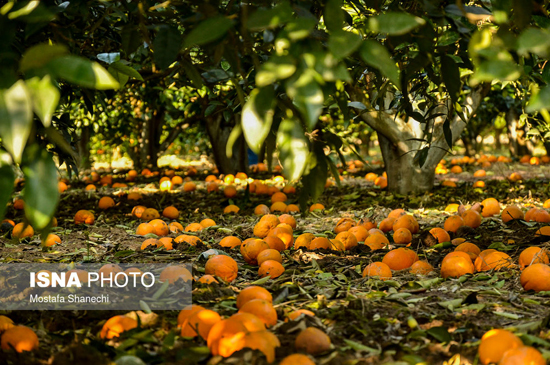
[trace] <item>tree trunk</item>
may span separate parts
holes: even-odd
[[[218,116],[207,117],[206,122],[207,131],[209,135],[211,144],[213,149],[214,158],[217,166],[220,173],[225,174],[234,174],[238,172],[248,172],[248,164],[247,147],[243,133],[239,136],[233,146],[232,153],[233,151],[232,157],[228,157],[226,153],[226,148],[229,138],[234,126],[227,123],[225,121],[221,114],[216,115]]]
[[[465,152],[466,156],[474,156],[475,154],[475,148],[473,145],[472,140],[466,130],[462,135],[461,139],[463,143],[465,148]]]
[[[144,114],[139,142],[139,155],[138,166],[133,167],[141,169],[145,167],[150,168],[158,168],[157,164],[160,152],[160,140],[162,129],[164,123],[165,111],[161,106],[159,109],[154,110],[151,117]]]
[[[527,154],[531,154],[531,147],[529,142],[526,138],[526,134],[524,126],[520,127],[519,122],[519,116],[515,108],[510,108],[506,113],[505,119],[507,124],[509,143],[509,147],[511,156],[520,157]]]
[[[422,193],[430,190],[434,187],[435,173],[435,166],[425,164],[421,169],[414,159],[414,153],[403,153],[385,137],[380,133],[378,133],[378,138],[384,161],[386,172],[388,176],[388,189],[392,192],[403,195],[414,193]]]
[[[79,169],[83,170],[92,168],[91,167],[90,149],[89,145],[91,134],[91,126],[83,126],[81,130],[80,138],[78,139],[77,146],[80,159],[79,164]]]

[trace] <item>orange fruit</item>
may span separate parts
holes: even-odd
[[[276,202],[272,204],[270,208],[270,212],[285,212],[287,207],[287,206],[285,203],[281,202]]]
[[[195,337],[198,335],[206,340],[212,327],[216,324],[222,320],[220,316],[217,312],[207,309],[197,311],[190,316],[182,323],[181,332],[181,337]]]
[[[393,270],[401,270],[406,269],[411,267],[411,265],[419,259],[417,254],[413,251],[407,248],[398,248],[387,252],[382,261],[382,262],[389,266]]]
[[[425,261],[423,261],[419,260],[412,264],[410,268],[410,272],[411,274],[422,275],[426,275],[433,271],[434,270],[432,265]]]
[[[396,219],[403,215],[406,215],[407,213],[404,209],[398,208],[400,209],[395,209],[393,210],[388,214],[388,218],[392,218]]]
[[[484,188],[486,184],[485,183],[484,181],[478,180],[479,181],[475,181],[473,185],[474,188]]]
[[[65,192],[68,188],[66,184],[62,181],[59,181],[58,184],[58,189],[59,193],[61,193]]]
[[[115,202],[111,197],[105,196],[99,200],[98,206],[100,210],[101,209],[105,210],[115,206]]]
[[[226,214],[235,213],[235,214],[239,212],[240,208],[238,206],[234,205],[229,205],[225,207],[223,213]]]
[[[278,217],[272,214],[268,214],[263,216],[260,220],[254,227],[253,231],[254,235],[260,238],[266,237],[270,232],[273,229],[280,224]]]
[[[347,231],[346,231],[339,233],[335,238],[335,239],[340,241],[344,244],[344,248],[345,250],[349,250],[358,245],[358,243],[356,237],[351,233]]]
[[[365,228],[367,231],[371,229],[376,228],[377,225],[375,221],[374,221],[369,218],[365,218],[361,220],[358,225],[359,225]]]
[[[437,227],[433,228],[428,232],[433,236],[433,237],[437,239],[439,243],[448,242],[452,241],[451,240],[450,236],[447,231],[441,228]]]
[[[314,327],[308,327],[299,333],[295,341],[295,346],[296,350],[300,351],[304,351],[312,355],[317,355],[325,352],[329,350],[331,346],[331,342],[330,337],[320,330]]]
[[[248,301],[247,301],[240,307],[239,312],[250,313],[256,315],[267,327],[271,327],[277,323],[277,314],[270,301],[265,300],[261,299],[253,299]]]
[[[278,237],[273,235],[269,235],[263,239],[269,246],[272,249],[274,249],[280,252],[285,251],[286,247],[285,243]]]
[[[153,226],[155,230],[154,233],[158,236],[162,237],[167,235],[171,232],[167,224],[163,220],[159,219],[154,219],[149,222],[150,223],[148,224]]]
[[[196,190],[196,184],[194,182],[190,181],[183,183],[183,191],[186,192],[192,192]]]
[[[287,356],[281,360],[280,365],[315,365],[314,361],[310,359],[307,355],[301,354],[293,354]]]
[[[27,327],[23,326],[14,326],[9,328],[2,334],[1,341],[1,348],[4,350],[9,350],[12,348],[14,348],[16,352],[20,353],[24,351],[32,351],[38,349],[39,343],[38,337],[35,332],[31,329]]]
[[[393,225],[393,229],[394,231],[400,228],[406,228],[412,233],[410,234],[414,234],[418,233],[419,229],[419,225],[417,221],[414,217],[415,216],[410,215],[406,214],[408,215],[403,215],[396,219],[396,220]]]
[[[148,223],[142,223],[137,227],[136,231],[136,235],[144,236],[151,233],[155,234],[155,228],[152,224]]]
[[[300,211],[300,207],[294,204],[288,204],[285,210],[285,213],[299,213]]]
[[[198,237],[184,234],[177,237],[173,240],[177,243],[186,243],[192,246],[197,246],[197,244],[201,243],[202,245],[202,241]]]
[[[295,320],[299,318],[302,314],[306,316],[314,317],[315,315],[316,314],[311,311],[303,309],[299,309],[288,314],[287,317],[290,320]]]
[[[351,228],[356,226],[356,222],[353,219],[349,218],[341,218],[337,223],[335,228],[334,230],[337,234],[342,232],[347,231]]]
[[[371,234],[365,239],[364,244],[370,247],[372,251],[381,249],[389,245],[389,240],[382,234]]]
[[[178,209],[173,206],[168,206],[170,207],[167,207],[163,210],[162,215],[163,216],[169,219],[174,219],[174,220],[179,218],[179,213]]]
[[[369,235],[368,231],[362,226],[356,226],[349,229],[348,232],[354,235],[355,236],[357,241],[360,242],[364,242],[365,240]]]
[[[377,186],[382,189],[386,188],[388,184],[387,182],[387,178],[382,176],[378,177],[377,177],[374,182],[374,185]]]
[[[54,234],[48,234],[48,235],[45,241],[44,240],[44,245],[45,247],[49,247],[53,246],[57,244],[61,244],[61,240],[59,236]]]
[[[143,220],[150,221],[154,219],[158,219],[160,216],[159,212],[156,209],[152,208],[146,208],[142,213],[140,218]]]
[[[531,265],[524,269],[520,277],[520,282],[524,290],[534,290],[535,292],[546,291],[550,291],[550,266],[540,263],[536,263]]]
[[[169,237],[163,237],[158,240],[157,246],[160,247],[164,247],[166,251],[167,250],[172,250],[173,248],[173,238]]]
[[[285,269],[280,262],[273,260],[266,260],[261,263],[258,271],[258,275],[263,278],[263,277],[270,276],[272,280],[278,277],[284,273]]]
[[[503,268],[513,267],[510,256],[503,252],[496,251],[490,253],[483,257],[480,255],[475,261],[475,267],[477,271],[482,271],[497,270],[497,271]]]
[[[548,256],[545,250],[535,246],[531,246],[522,251],[519,257],[519,261],[520,269],[522,270],[526,267],[537,263],[548,264],[549,260]]]
[[[143,213],[147,208],[145,206],[137,205],[139,206],[135,206],[132,210],[132,216],[136,217],[137,218],[141,218],[141,217]]]
[[[535,219],[535,212],[536,214],[539,210],[538,208],[534,207],[533,207],[526,212],[524,216],[524,220],[529,222],[530,221],[534,221]]]
[[[483,217],[489,217],[500,213],[500,205],[498,201],[494,198],[488,198],[484,200],[481,203],[483,207],[481,214]]]
[[[460,227],[464,225],[464,221],[461,217],[457,215],[455,215],[448,217],[445,221],[444,226],[444,230],[455,233]]]
[[[238,274],[238,266],[235,260],[228,256],[224,255],[216,255],[209,258],[205,265],[205,274],[214,275],[219,277],[226,281],[231,282],[235,280]]]
[[[321,203],[317,203],[312,205],[311,205],[309,209],[310,212],[313,212],[317,210],[323,210],[325,209],[324,205],[320,204]]]
[[[244,338],[247,332],[247,329],[241,321],[231,318],[217,322],[210,330],[207,340],[207,344],[213,356],[229,357],[235,352],[241,350],[245,345],[245,340]]]
[[[310,243],[309,248],[310,250],[325,249],[330,249],[331,247],[331,243],[327,238],[323,237],[315,237]]]
[[[230,185],[224,188],[224,193],[225,197],[229,198],[233,198],[237,196],[237,190],[234,186]]]
[[[303,233],[303,234],[297,237],[294,243],[294,249],[297,249],[301,247],[305,247],[306,249],[310,249],[310,245],[312,241],[316,238],[314,234],[310,233]]]
[[[262,331],[266,329],[265,325],[256,315],[249,313],[242,312],[238,312],[234,314],[229,318],[232,320],[238,321],[244,325],[247,331],[252,332]]]
[[[201,224],[197,223],[191,223],[185,227],[184,231],[187,232],[198,232],[204,229],[204,228]]]
[[[513,220],[523,219],[524,215],[520,208],[516,206],[508,206],[502,211],[501,216],[503,223],[507,223]]]
[[[259,253],[270,248],[268,244],[264,241],[260,239],[254,239],[252,240],[244,241],[241,245],[240,251],[244,259],[248,264],[253,265],[258,265],[257,258]]]
[[[88,184],[85,188],[86,191],[95,190],[96,190],[96,186],[92,184]]]
[[[152,246],[157,247],[158,245],[158,240],[154,238],[150,238],[143,241],[143,242],[140,248],[141,250],[145,250],[147,247]]]
[[[494,329],[485,333],[482,337],[478,350],[479,357],[481,364],[498,363],[501,359],[506,351],[523,346],[522,342],[515,334],[503,329]]]
[[[24,201],[21,199],[15,199],[13,203],[13,208],[17,210],[23,210],[24,208]]]
[[[241,245],[243,243],[242,242],[238,237],[232,236],[226,236],[228,237],[224,237],[219,243],[220,246],[225,247],[234,248]]]
[[[129,200],[136,201],[141,199],[142,198],[141,194],[140,194],[136,192],[131,192],[127,195],[127,199]]]
[[[412,235],[408,229],[406,228],[399,228],[394,232],[393,237],[395,243],[398,244],[407,244],[411,242],[412,240]]]
[[[219,186],[217,182],[213,181],[212,182],[208,182],[206,185],[207,191],[208,193],[217,192],[219,190]]]
[[[522,346],[517,348],[511,349],[505,352],[500,361],[498,365],[514,365],[518,364],[541,365],[546,365],[546,361],[540,352],[534,348],[530,346]]]
[[[275,192],[271,197],[271,201],[272,203],[279,202],[283,202],[287,201],[287,197],[285,193],[281,192]]]
[[[550,226],[542,226],[536,231],[535,236],[535,237],[544,236],[550,236]]]
[[[248,286],[239,293],[236,300],[236,305],[239,310],[246,302],[256,299],[260,299],[271,303],[273,301],[271,293],[264,288],[259,286]]]
[[[288,214],[284,214],[280,216],[279,215],[279,219],[280,223],[285,223],[289,225],[293,230],[296,229],[297,224],[296,219],[292,216]]]
[[[390,267],[386,264],[382,262],[374,262],[365,267],[362,274],[363,277],[377,277],[383,280],[387,280],[392,278],[392,273]]]
[[[168,226],[171,233],[176,233],[183,232],[184,230],[183,226],[180,223],[176,222],[171,222]]]
[[[74,223],[77,224],[90,224],[90,225],[94,223],[95,219],[94,214],[87,210],[79,210],[75,215],[74,219]]]
[[[17,223],[13,228],[12,233],[12,237],[14,238],[21,239],[31,237],[34,235],[34,230],[30,225],[23,223]]]
[[[452,167],[450,171],[455,174],[459,174],[463,172],[463,170],[460,166],[456,165]]]
[[[204,275],[200,278],[199,278],[198,282],[205,284],[220,283],[211,275]]]
[[[280,342],[278,338],[272,332],[265,330],[262,331],[250,332],[245,335],[244,340],[244,347],[252,349],[261,351],[266,357],[266,361],[270,363],[274,362],[275,358],[275,348],[280,346]]]
[[[546,210],[540,209],[538,211],[534,213],[534,218],[536,222],[543,223],[550,223],[550,215]]]
[[[393,226],[397,218],[389,217],[382,220],[379,225],[379,229],[385,233],[386,233],[393,230]],[[407,227],[402,227],[405,228]]]
[[[294,239],[293,235],[292,230],[289,225],[287,227],[280,225],[278,225],[278,226],[274,228],[269,232],[268,236],[273,236],[277,237],[282,240],[285,245],[286,250],[287,249],[291,247],[293,243]]]
[[[12,320],[8,317],[1,315],[0,316],[0,334],[10,328],[14,327],[14,324]]]
[[[482,217],[480,213],[472,209],[470,209],[461,214],[461,218],[463,219],[464,225],[473,228],[477,228],[481,225],[482,219]]]
[[[192,276],[190,271],[182,265],[176,265],[174,266],[169,266],[164,269],[161,273],[159,277],[159,281],[162,282],[168,281],[171,284],[173,284],[179,280],[183,280],[185,282],[192,280]]]
[[[111,339],[119,336],[124,332],[135,328],[138,326],[138,322],[136,320],[126,316],[121,315],[110,318],[103,326],[100,335],[101,339]]]
[[[474,266],[470,258],[467,258],[459,256],[452,256],[447,259],[444,263],[442,262],[440,273],[443,278],[451,277],[456,278],[462,276],[466,274],[474,274]]]
[[[256,259],[259,266],[265,261],[270,260],[278,261],[276,262],[282,263],[282,257],[279,251],[274,249],[265,249],[259,253]]]
[[[257,215],[265,215],[270,213],[270,208],[263,204],[259,204],[261,205],[256,206],[254,210],[254,214]]]
[[[475,171],[473,175],[475,177],[485,177],[486,175],[486,171],[482,169]]]
[[[188,305],[190,306],[186,306],[183,310],[181,310],[177,318],[177,326],[179,327],[192,315],[197,312],[205,309],[204,307],[197,305]]]
[[[472,243],[468,242],[464,242],[460,244],[455,248],[455,251],[459,251],[464,252],[468,254],[472,261],[476,259],[479,255],[481,251],[479,247],[476,245]]]

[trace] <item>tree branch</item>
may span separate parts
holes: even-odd
[[[173,128],[171,130],[168,135],[160,145],[159,149],[159,153],[166,151],[166,150],[170,145],[170,144],[174,142],[179,135],[179,134],[182,130],[182,127],[186,124],[190,124],[200,119],[198,115],[194,115],[192,116],[187,118],[180,122]]]

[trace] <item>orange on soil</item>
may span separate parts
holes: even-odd
[[[376,250],[381,249],[389,245],[389,241],[384,234],[371,234],[365,239],[364,244],[370,247],[372,251]]]
[[[249,301],[256,299],[260,299],[272,303],[272,297],[271,293],[264,288],[259,286],[249,286],[244,289],[237,295],[236,305],[239,310],[243,305]]]
[[[287,205],[283,202],[276,202],[272,204],[270,208],[270,212],[278,212],[282,213],[286,211]]]
[[[59,236],[54,234],[48,234],[48,235],[45,241],[44,240],[44,245],[45,247],[49,247],[53,246],[57,244],[61,244],[61,240]]]
[[[235,213],[235,214],[239,212],[240,208],[238,206],[234,205],[227,205],[229,206],[225,207],[223,213],[226,214]]]
[[[285,245],[286,250],[287,249],[291,247],[293,243],[294,239],[293,235],[292,230],[289,225],[287,227],[280,225],[278,225],[278,226],[274,228],[269,232],[268,236],[273,236],[277,237],[282,240]]]
[[[365,218],[361,220],[358,225],[359,225],[365,228],[367,231],[371,229],[376,228],[377,225],[375,221],[374,221],[369,218]]]
[[[312,355],[317,355],[325,352],[329,350],[331,346],[331,342],[330,337],[320,330],[314,327],[308,327],[299,333],[295,341],[295,348],[300,351],[304,351]]]
[[[162,282],[168,281],[171,284],[173,284],[179,280],[183,280],[185,282],[192,280],[192,275],[188,269],[181,265],[176,265],[174,266],[169,266],[164,269],[161,273],[159,277],[159,281]]]
[[[213,181],[212,182],[208,182],[206,185],[207,191],[208,193],[217,192],[219,190],[219,186],[217,182]]]
[[[513,266],[511,257],[507,254],[499,251],[495,251],[490,253],[483,257],[480,255],[475,261],[475,266],[476,270],[480,272],[482,271],[497,270],[497,271],[503,268],[509,268]]]
[[[550,291],[550,266],[545,264],[537,263],[530,266],[524,269],[520,277],[520,282],[524,290],[534,290],[535,292],[546,291]]]
[[[299,236],[296,239],[294,243],[294,249],[297,249],[301,247],[305,247],[306,249],[310,249],[310,245],[312,241],[316,238],[314,234],[310,233],[304,233]]]
[[[173,206],[169,206],[165,208],[162,213],[163,216],[169,219],[178,219],[179,217],[179,213],[178,209]]]
[[[233,198],[237,196],[237,190],[235,186],[230,185],[225,187],[223,192],[224,192],[225,197],[229,198]]]
[[[433,271],[434,270],[432,265],[425,261],[423,261],[419,260],[412,264],[410,268],[410,272],[411,274],[422,275],[426,275]]]
[[[266,329],[265,325],[256,315],[249,313],[241,312],[237,312],[230,317],[230,319],[238,321],[244,325],[247,331],[251,332],[262,331]]]
[[[234,248],[241,245],[243,243],[242,242],[238,237],[232,236],[226,236],[228,237],[224,237],[219,243],[219,245],[223,247]]]
[[[396,244],[407,244],[411,242],[412,240],[412,235],[410,231],[406,228],[400,228],[395,231],[393,235],[393,239]]]
[[[522,251],[519,257],[519,261],[520,269],[522,270],[526,267],[536,263],[549,264],[549,258],[545,250],[539,247],[535,246],[531,246]]]
[[[341,218],[337,223],[335,228],[334,230],[337,234],[348,230],[356,226],[356,222],[353,219],[349,218]]]
[[[290,204],[286,206],[285,213],[299,213],[300,211],[300,207],[294,204]]]
[[[240,307],[239,312],[250,313],[256,315],[267,327],[271,327],[277,323],[277,312],[273,307],[271,302],[266,300],[260,299],[254,299],[247,301]]]
[[[413,251],[407,248],[398,248],[387,252],[382,261],[382,262],[389,266],[393,270],[401,270],[406,269],[411,267],[414,262],[418,261],[418,255]]]
[[[158,245],[158,240],[154,238],[150,238],[143,241],[143,242],[140,248],[141,250],[145,250],[147,247],[152,246],[157,247]]]
[[[263,278],[263,277],[270,276],[272,280],[280,276],[284,273],[285,269],[280,262],[273,260],[266,260],[261,263],[259,267],[258,274],[259,276]]]
[[[280,216],[279,215],[279,220],[281,223],[285,223],[289,225],[290,225],[293,230],[296,229],[297,224],[296,219],[292,216],[288,214],[284,214]]]
[[[74,219],[74,223],[77,224],[93,224],[95,220],[94,214],[87,210],[79,210],[75,215]]]
[[[148,208],[144,210],[140,218],[143,220],[149,221],[154,219],[158,219],[160,216],[159,212],[156,209],[152,208]]]
[[[461,217],[457,215],[455,215],[448,217],[445,221],[444,226],[444,230],[455,233],[460,227],[464,225],[464,221]]]
[[[382,262],[374,262],[365,267],[362,274],[363,277],[377,277],[383,280],[387,280],[392,278],[392,273],[390,267],[386,264]]]
[[[231,282],[235,280],[238,274],[238,266],[235,260],[229,256],[223,255],[216,255],[209,258],[205,265],[205,274],[214,275],[219,277],[226,281]]]
[[[187,232],[198,232],[204,229],[204,228],[201,224],[197,223],[191,223],[185,227],[184,231]]]
[[[158,240],[157,246],[160,247],[164,247],[166,251],[167,250],[172,250],[173,248],[173,238],[169,237],[163,237]]]
[[[482,337],[478,350],[479,357],[481,364],[499,363],[505,352],[509,350],[523,346],[522,342],[515,334],[503,329],[494,329],[485,333]]]
[[[24,351],[32,351],[38,349],[39,343],[38,337],[35,332],[31,329],[27,327],[23,326],[13,326],[4,331],[1,338],[1,348],[4,350],[9,350],[12,348],[14,348],[16,352],[20,353]]]
[[[279,202],[286,202],[288,198],[287,197],[285,193],[281,192],[275,192],[271,197],[271,201],[272,203]]]
[[[209,275],[204,275],[198,280],[200,283],[207,284],[218,283],[218,281],[213,277],[215,276]]]
[[[169,234],[170,230],[167,224],[167,223],[160,219],[154,219],[149,222],[150,226],[151,224],[155,229],[155,234],[158,236],[165,236]]]
[[[379,225],[379,229],[385,233],[389,232],[393,230],[393,226],[397,218],[389,217],[382,220]],[[405,228],[407,227],[402,227]]]
[[[17,210],[23,210],[24,208],[24,203],[23,199],[15,199],[13,203],[13,208]]]
[[[168,226],[171,233],[176,233],[183,232],[184,230],[183,226],[180,223],[176,222],[171,222]]]
[[[298,309],[300,310],[296,310],[288,314],[287,317],[290,320],[295,320],[299,318],[302,315],[313,317],[315,317],[315,313],[311,311],[304,309]]]
[[[523,346],[516,348],[512,349],[505,352],[500,361],[498,365],[514,365],[518,364],[541,365],[546,365],[546,361],[540,352],[534,348],[530,346]]]
[[[111,208],[115,206],[115,202],[111,197],[105,196],[99,200],[98,206],[100,210],[101,209],[105,210]]]
[[[280,365],[315,365],[314,361],[310,359],[307,355],[301,354],[293,354],[287,356],[281,360]]]
[[[205,309],[204,307],[197,305],[190,305],[181,310],[177,318],[177,328],[181,327],[184,322],[192,315],[197,312]]]
[[[309,248],[310,250],[325,249],[330,249],[331,247],[331,243],[327,238],[323,237],[315,237],[310,243]]]
[[[490,217],[494,215],[496,215],[500,213],[500,205],[498,201],[494,198],[488,198],[484,200],[481,203],[483,207],[481,214],[483,217]]]
[[[101,339],[111,339],[119,336],[124,332],[132,329],[138,327],[138,322],[134,319],[123,315],[119,315],[110,318],[103,326],[100,335]]]
[[[194,182],[190,181],[183,183],[183,188],[182,188],[184,192],[191,192],[196,190],[196,184]]]
[[[31,237],[34,235],[34,229],[28,224],[22,222],[17,224],[13,227],[12,233],[12,237],[14,238],[21,239]]]
[[[207,344],[213,356],[229,357],[235,352],[241,350],[245,345],[244,337],[247,332],[246,326],[240,321],[231,317],[231,318],[219,321],[210,329],[207,339]]]
[[[482,217],[480,213],[472,209],[469,209],[462,213],[461,218],[463,219],[464,225],[473,228],[477,228],[481,225]]]
[[[137,206],[135,206],[132,210],[132,216],[136,217],[137,218],[141,218],[141,217],[143,213],[147,208],[145,206],[139,205]]]
[[[258,254],[256,259],[259,266],[260,264],[260,267],[262,263],[269,260],[273,260],[282,263],[283,260],[281,255],[279,251],[275,249],[265,249]]]
[[[344,248],[345,250],[349,250],[358,245],[358,242],[356,237],[351,233],[347,231],[346,231],[339,233],[335,238],[335,239],[340,241],[344,244]]]
[[[310,212],[313,212],[317,210],[323,210],[325,209],[324,205],[320,204],[321,203],[317,203],[312,205],[311,205],[309,209]]]
[[[505,223],[509,222],[513,220],[522,219],[524,218],[524,215],[520,208],[516,206],[508,206],[502,211],[501,216],[503,222]]]
[[[270,208],[263,204],[259,204],[261,205],[256,206],[254,210],[254,214],[257,215],[265,215],[270,213]]]
[[[527,211],[524,216],[524,220],[529,222],[530,221],[534,221],[535,219],[535,215],[539,210],[538,208],[534,207],[533,207]]]
[[[214,325],[222,320],[220,316],[217,312],[208,309],[204,309],[196,312],[187,319],[182,323],[181,332],[181,337],[195,337],[198,335],[206,340],[211,329]]]
[[[278,237],[273,235],[270,235],[262,239],[269,245],[270,249],[278,250],[276,251],[281,252],[286,249],[286,246],[284,242]]]
[[[538,211],[534,213],[534,218],[536,222],[543,223],[550,223],[550,215],[547,211],[543,209],[539,209]]]
[[[467,253],[468,255],[471,259],[473,262],[478,257],[481,251],[479,247],[476,245],[472,243],[468,242],[463,242],[456,247],[454,251],[459,251]]]
[[[152,224],[148,223],[142,223],[137,227],[136,231],[136,235],[144,236],[151,233],[155,234],[155,228]]]
[[[433,237],[437,239],[439,243],[448,242],[452,241],[451,240],[450,236],[447,231],[441,228],[437,227],[433,228],[428,232],[433,236]]]
[[[240,251],[244,260],[251,265],[258,265],[257,259],[257,255],[264,250],[270,249],[269,245],[264,241],[260,239],[254,239],[252,240],[245,241],[241,244]]]
[[[388,184],[387,182],[387,178],[382,176],[378,177],[377,177],[374,182],[374,185],[380,187],[378,188],[384,189],[386,188]]]
[[[449,277],[456,278],[462,276],[466,274],[473,274],[475,269],[469,256],[467,258],[459,256],[452,256],[447,259],[444,263],[442,262],[440,273],[443,278],[447,278]]]
[[[403,215],[401,216],[397,219],[396,220],[393,225],[393,229],[394,231],[400,228],[408,228],[412,235],[418,233],[419,229],[419,225],[417,221],[414,217],[415,216],[410,215],[406,214],[408,215]]]

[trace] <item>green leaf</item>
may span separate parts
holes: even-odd
[[[144,81],[143,78],[139,72],[132,67],[128,65],[126,61],[121,60],[113,63],[109,66],[109,70],[113,70],[117,72],[134,78],[141,81]]]
[[[237,124],[232,130],[228,138],[227,144],[226,147],[226,153],[227,157],[231,158],[233,155],[233,147],[236,142],[243,132],[241,124]]]
[[[542,88],[534,95],[530,99],[527,105],[526,110],[527,113],[532,113],[539,110],[545,109],[549,109],[550,105],[550,86],[545,86],[547,87]]]
[[[278,80],[282,80],[287,78],[291,76],[295,73],[296,69],[295,60],[290,56],[271,56],[268,61],[262,64],[256,75],[256,85],[259,87],[267,86],[272,84]]]
[[[101,53],[97,55],[97,57],[99,60],[104,62],[108,64],[111,64],[120,60],[120,52],[114,52],[110,53]]]
[[[453,140],[452,131],[450,127],[450,122],[449,118],[446,118],[445,122],[443,124],[443,130],[445,139],[449,147],[449,149],[452,149]]]
[[[134,53],[139,46],[143,44],[140,33],[137,26],[132,24],[128,24],[123,27],[121,34],[121,38],[122,48],[127,55]]]
[[[19,80],[7,90],[0,92],[0,136],[2,139],[2,143],[5,149],[10,152],[15,162],[19,163],[32,127],[32,100],[31,95],[23,80]]]
[[[387,12],[387,13],[378,15],[370,18],[369,21],[369,29],[373,32],[385,33],[389,35],[402,35],[420,26],[425,24],[425,20],[410,14],[403,12]]]
[[[20,69],[23,73],[28,70],[42,67],[52,60],[57,58],[68,54],[69,52],[66,46],[62,45],[38,44],[26,50],[22,57],[20,64]]]
[[[439,38],[438,38],[436,46],[438,47],[442,47],[447,46],[456,42],[460,39],[460,35],[459,33],[448,30],[444,32],[443,32]]]
[[[284,119],[280,125],[277,134],[277,145],[279,152],[279,160],[283,167],[283,172],[287,179],[293,181],[299,179],[306,164],[309,152],[308,143],[303,130],[298,121],[294,119]]]
[[[329,0],[325,6],[323,16],[325,25],[328,30],[334,31],[341,30],[343,26],[345,20],[343,11],[342,6],[342,0]]]
[[[427,146],[417,151],[413,160],[414,162],[418,163],[419,167],[423,167],[427,159],[429,152],[429,147]]]
[[[181,47],[182,40],[180,32],[176,28],[168,26],[161,26],[158,31],[153,43],[154,55],[155,61],[162,70],[167,69],[176,59]]]
[[[550,33],[546,30],[535,28],[528,28],[522,32],[522,33],[518,38],[517,43],[518,45],[517,52],[527,57],[530,52],[534,53],[542,57],[548,57],[548,53],[550,46]]]
[[[42,230],[49,224],[54,213],[59,197],[57,178],[57,170],[51,155],[47,151],[36,144],[35,144],[26,149],[22,169],[25,176],[25,187],[23,191],[23,198],[25,202],[25,215],[34,229]]]
[[[447,328],[445,327],[442,326],[438,327],[433,327],[427,330],[426,329],[426,333],[430,335],[437,340],[442,343],[448,343],[452,341],[452,337],[449,333]]]
[[[274,28],[291,20],[293,11],[288,1],[283,1],[272,9],[259,9],[250,16],[246,24],[246,25],[249,30],[256,31],[266,29],[270,29]]]
[[[383,75],[387,77],[396,87],[400,88],[400,81],[399,70],[396,64],[392,59],[388,50],[378,42],[373,40],[365,40],[360,50],[361,58],[368,64],[379,69]]]
[[[314,78],[311,72],[304,72],[296,79],[289,82],[287,86],[287,92],[289,97],[293,99],[294,103],[298,108],[305,119],[308,130],[312,130],[315,126],[323,109],[324,95],[321,88]]]
[[[201,75],[193,64],[185,60],[181,60],[181,64],[183,65],[185,73],[192,83],[195,88],[202,88],[203,84],[202,80]]]
[[[67,55],[55,59],[46,64],[55,76],[63,79],[70,83],[72,83],[87,88],[102,90],[111,89],[115,89],[119,87],[118,83],[109,72],[102,67],[99,63],[88,60],[84,58],[71,55]]]
[[[360,45],[362,40],[360,35],[350,32],[342,30],[338,30],[333,32],[330,36],[328,43],[328,47],[331,53],[338,59],[342,59],[353,53]]]
[[[6,210],[6,206],[10,199],[14,186],[15,175],[11,165],[5,164],[0,165],[0,219],[3,219]]]
[[[25,81],[32,96],[32,100],[35,112],[41,120],[43,124],[46,128],[50,126],[52,117],[57,107],[60,97],[60,92],[58,88],[52,84],[50,76],[48,75],[41,80],[37,77]]]
[[[196,26],[185,38],[183,48],[186,49],[190,47],[203,45],[211,42],[219,38],[228,32],[228,31],[233,25],[233,21],[221,15],[217,15],[206,19]]]
[[[318,23],[315,19],[307,18],[303,18],[303,17],[292,21],[288,23],[285,27],[283,32],[281,32],[281,38],[287,38],[291,41],[297,41],[308,37],[310,33]]]
[[[245,138],[249,146],[256,155],[260,153],[261,146],[266,138],[271,129],[274,114],[275,96],[273,87],[266,87],[261,89],[254,89],[251,93],[249,99],[243,107],[242,116],[242,126]]]
[[[363,351],[369,353],[373,355],[378,355],[382,352],[378,349],[371,348],[360,343],[351,340],[345,339],[344,338],[344,342],[349,346],[356,351]]]
[[[314,53],[315,57],[315,71],[321,75],[324,81],[330,82],[343,81],[350,81],[351,78],[346,65],[344,62],[340,62],[332,53]]]
[[[461,84],[459,67],[454,60],[446,55],[441,55],[441,75],[449,93],[452,101],[454,103],[458,102],[459,97],[461,89]]]
[[[476,69],[474,75],[475,80],[479,82],[488,81],[488,82],[499,81],[513,81],[519,78],[521,74],[521,68],[517,64],[510,60],[487,60],[482,62]]]

